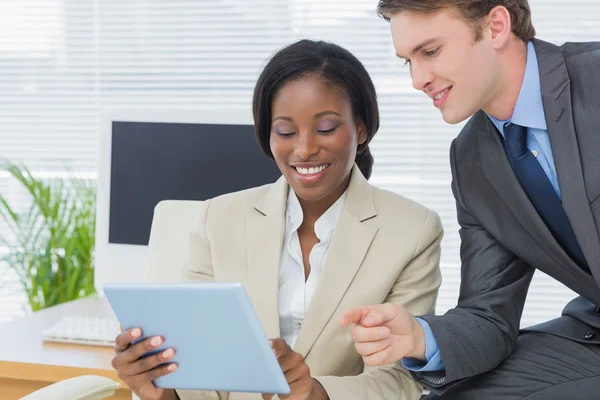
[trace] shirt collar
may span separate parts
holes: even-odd
[[[347,194],[347,189],[336,201],[315,223],[315,233],[321,241],[328,233],[333,231],[343,211]],[[295,193],[290,187],[289,189],[286,210],[286,218],[291,222],[291,228],[290,233],[295,231],[299,228],[303,221],[303,212],[298,199]]]
[[[504,131],[504,124],[509,122],[529,128],[547,130],[543,106],[538,62],[534,45],[530,40],[527,45],[527,58],[525,72],[522,84],[512,116],[509,120],[499,120],[489,115],[488,116],[502,135]]]

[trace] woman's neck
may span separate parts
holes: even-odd
[[[350,180],[350,174],[337,189],[322,199],[315,201],[308,201],[298,198],[304,216],[302,225],[313,226],[316,221],[339,199],[348,188]]]

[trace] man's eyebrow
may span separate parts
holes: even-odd
[[[439,38],[430,38],[432,39],[428,39],[422,42],[413,48],[413,49],[410,53],[410,55],[413,55],[419,51],[423,48],[432,43],[436,41]],[[408,59],[407,58],[396,53],[396,56],[404,60]]]

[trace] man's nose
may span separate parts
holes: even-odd
[[[434,80],[434,75],[429,71],[422,67],[417,64],[413,64],[411,67],[411,74],[413,87],[417,90],[422,91]]]

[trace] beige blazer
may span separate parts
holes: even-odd
[[[377,368],[366,368],[354,348],[348,328],[339,328],[338,321],[341,314],[351,307],[392,302],[403,305],[416,316],[433,312],[441,279],[439,268],[440,247],[443,231],[437,214],[418,204],[399,195],[371,186],[354,165],[344,208],[339,219],[319,281],[294,349],[304,356],[312,374],[324,387],[332,400],[419,399],[422,387],[414,382],[407,371],[395,364]],[[282,177],[276,183],[226,195],[205,202],[197,227],[191,234],[190,252],[183,271],[185,281],[234,281],[243,283],[253,304],[263,328],[269,338],[280,337],[278,306],[279,269],[285,228],[285,214],[288,184]],[[259,394],[186,391],[177,391],[181,399],[263,399]]]

